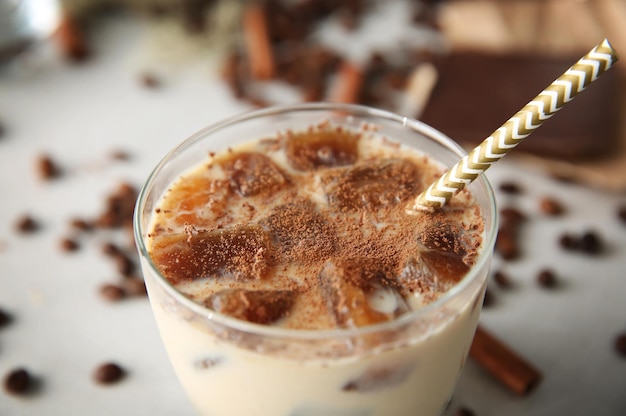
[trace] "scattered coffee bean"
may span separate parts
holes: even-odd
[[[131,159],[131,155],[127,152],[123,150],[118,150],[111,151],[111,158],[114,160],[123,161],[127,161]]]
[[[99,384],[112,384],[117,382],[121,380],[125,375],[124,369],[115,363],[110,362],[99,365],[93,373],[93,379]]]
[[[4,137],[6,133],[6,128],[3,122],[1,120],[0,123],[0,139]]]
[[[623,333],[618,335],[615,339],[614,346],[617,353],[621,356],[625,358],[626,358],[626,333]]]
[[[108,301],[112,302],[116,302],[121,300],[126,297],[126,293],[124,289],[116,284],[109,283],[101,286],[99,291],[101,296]]]
[[[455,412],[455,416],[475,416],[475,413],[470,409],[466,407],[461,407]]]
[[[2,309],[0,309],[0,328],[4,327],[10,324],[12,320],[12,318],[10,314]]]
[[[557,286],[557,279],[555,274],[552,270],[544,269],[538,273],[537,278],[538,283],[543,287],[548,288],[553,288]]]
[[[499,185],[499,190],[506,194],[518,194],[522,193],[522,189],[521,188],[517,183],[511,182],[504,182]]]
[[[159,79],[153,74],[149,73],[143,73],[140,77],[141,84],[145,87],[150,89],[154,89],[160,87],[161,83]]]
[[[504,260],[512,260],[519,257],[520,251],[519,246],[517,240],[512,231],[504,227],[499,230],[496,241],[495,245],[495,249]]]
[[[130,276],[135,270],[135,264],[132,259],[123,253],[120,253],[114,257],[117,269],[119,273],[123,276]]]
[[[16,224],[16,228],[18,232],[26,234],[27,233],[31,233],[36,231],[40,228],[40,224],[32,216],[28,215],[23,215],[17,220]]]
[[[63,251],[68,252],[72,252],[77,251],[80,247],[77,241],[73,239],[69,238],[62,238],[60,241],[60,246]]]
[[[560,215],[564,212],[564,208],[560,202],[553,198],[545,197],[540,200],[539,205],[541,211],[545,214],[551,216],[556,216]]]
[[[526,215],[516,208],[510,207],[505,207],[500,210],[500,216],[503,224],[507,226],[515,226],[520,224],[526,219]]]
[[[125,292],[128,296],[137,297],[142,297],[147,295],[145,283],[142,278],[134,277],[129,277],[122,280],[122,285]]]
[[[580,237],[580,250],[588,254],[597,254],[601,252],[603,247],[602,241],[596,232],[592,231],[587,231]]]
[[[48,180],[53,179],[59,177],[61,173],[59,166],[54,162],[50,156],[46,155],[42,155],[38,157],[36,163],[37,171],[41,179]]]
[[[93,224],[90,222],[84,219],[78,218],[74,218],[70,220],[70,225],[77,230],[82,231],[91,231],[93,228]]]
[[[504,288],[509,288],[513,285],[508,275],[502,271],[498,270],[496,270],[493,274],[494,281],[496,282],[499,287]]]
[[[102,251],[105,255],[109,256],[114,257],[121,253],[121,249],[116,245],[114,243],[108,242],[109,243],[105,243],[102,247]]]
[[[4,388],[8,393],[18,395],[26,393],[32,385],[32,377],[26,369],[22,368],[18,368],[10,371],[5,377],[4,384]]]
[[[561,235],[559,239],[559,243],[562,248],[566,250],[572,251],[578,249],[580,245],[580,241],[577,237],[567,233]]]

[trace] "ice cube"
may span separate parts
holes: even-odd
[[[288,315],[298,293],[290,290],[257,290],[235,289],[225,289],[212,295],[204,301],[205,306],[218,312],[232,317],[250,322],[261,324],[270,324]]]
[[[286,153],[288,161],[291,167],[297,170],[306,171],[311,171],[323,167],[332,167],[349,165],[355,163],[358,157],[358,147],[359,135],[346,129],[337,128],[333,128],[329,126],[318,127],[301,133],[293,133],[289,135],[286,144]]]
[[[372,367],[367,369],[357,377],[347,382],[341,389],[346,392],[358,392],[362,393],[376,391],[396,386],[405,381],[414,369],[416,363],[404,363],[386,367]]]
[[[398,280],[402,287],[411,292],[416,292],[424,294],[438,294],[447,291],[465,275],[469,269],[460,256],[452,252],[439,251],[433,250],[425,250],[408,259],[405,264]]]
[[[329,200],[329,204],[353,210],[362,209],[376,209],[395,205],[407,201],[416,195],[420,180],[417,167],[411,161],[400,159],[378,159],[356,165],[347,169],[345,173],[337,178],[325,178],[324,188]]]
[[[313,203],[304,200],[300,200],[293,203],[278,206],[264,219],[259,223],[266,227],[276,250],[289,261],[320,261],[328,257],[335,251],[337,238],[335,230],[323,215],[317,211]]]
[[[336,322],[339,327],[361,327],[391,320],[410,309],[405,300],[400,294],[393,280],[389,278],[387,270],[375,259],[333,259],[326,261],[318,277],[328,307]],[[381,296],[385,298],[384,307],[379,300],[373,301],[374,299]]]
[[[258,195],[271,195],[283,189],[288,183],[288,178],[274,162],[267,156],[259,153],[249,152],[234,153],[235,154],[222,163],[222,167],[229,178],[230,186],[232,190],[242,196],[247,197]]]
[[[210,277],[229,277],[237,279],[261,279],[269,269],[268,260],[270,246],[269,235],[258,226],[238,226],[233,228],[210,231],[195,231],[191,229],[184,233],[155,236],[151,248],[151,256],[154,262],[166,278],[175,284],[181,281]]]

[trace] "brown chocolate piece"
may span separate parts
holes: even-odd
[[[475,146],[487,137],[578,60],[581,56],[559,57],[521,55],[502,55],[462,52],[457,52],[441,60],[438,64],[439,80],[422,115],[421,120],[440,130],[464,145]],[[605,75],[564,107],[532,135],[521,143],[517,150],[559,159],[580,160],[609,154],[615,151],[618,140],[619,90],[619,72],[609,71]]]

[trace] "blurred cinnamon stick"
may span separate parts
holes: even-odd
[[[535,386],[541,381],[542,375],[537,369],[500,340],[479,326],[476,331],[469,355],[498,380],[515,393],[519,395],[525,395],[532,391]]]
[[[331,92],[331,101],[342,103],[358,103],[364,78],[361,69],[354,64],[348,61],[344,61],[340,66],[337,73],[337,79],[335,80],[333,88]]]
[[[243,16],[243,29],[244,37],[251,77],[260,80],[265,80],[273,78],[275,74],[275,65],[273,53],[269,35],[266,12],[262,4],[251,4],[245,10]]]

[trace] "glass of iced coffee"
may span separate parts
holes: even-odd
[[[269,108],[237,116],[205,128],[172,150],[152,172],[139,197],[135,218],[135,233],[151,304],[165,346],[176,373],[199,415],[344,416],[438,415],[445,409],[468,354],[480,312],[497,228],[494,196],[486,178],[480,178],[436,212],[407,213],[407,207],[415,197],[464,155],[462,149],[447,137],[424,124],[392,113],[355,105],[315,103]]]

